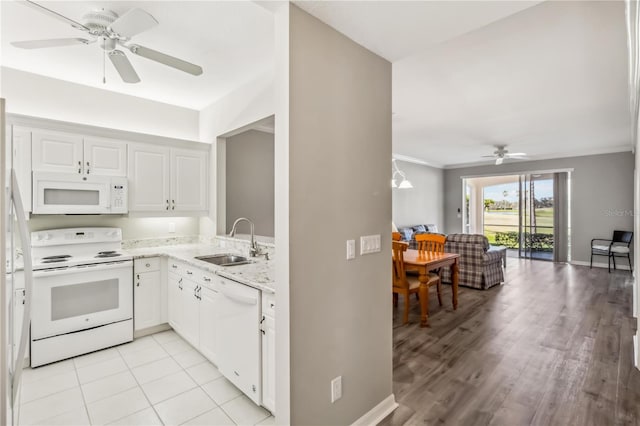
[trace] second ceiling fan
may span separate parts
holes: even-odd
[[[203,71],[202,67],[186,61],[149,48],[130,42],[134,36],[158,25],[158,21],[150,14],[139,8],[133,8],[120,16],[112,11],[103,9],[90,11],[83,16],[83,23],[78,22],[30,0],[24,0],[20,3],[31,7],[53,18],[60,20],[85,33],[87,38],[79,37],[10,42],[13,46],[24,49],[34,49],[76,45],[86,45],[98,42],[125,83],[137,83],[141,81],[138,75],[124,52],[120,47],[134,54],[195,76],[201,75]]]

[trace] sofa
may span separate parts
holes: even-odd
[[[421,224],[417,225],[398,227],[398,231],[401,235],[401,241],[405,241],[409,243],[409,249],[417,249],[417,243],[415,239],[415,235],[419,234],[428,233],[438,233],[437,225],[433,224]]]
[[[499,284],[504,281],[504,274],[502,260],[503,253],[496,251],[488,251],[490,246],[488,240],[484,235],[476,234],[451,234],[447,236],[445,244],[445,252],[460,254],[459,263],[459,285],[479,289],[486,289]],[[442,278],[443,282],[451,282],[451,276],[449,268],[444,268]]]

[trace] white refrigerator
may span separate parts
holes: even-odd
[[[3,179],[4,191],[0,191],[0,232],[5,250],[0,250],[0,267],[5,265],[5,273],[0,275],[0,362],[4,368],[0,373],[0,424],[17,425],[19,421],[20,393],[21,377],[29,334],[32,287],[32,265],[26,220],[15,171],[13,165],[13,150],[11,133],[6,131],[5,112],[5,100],[0,98],[0,175]],[[16,289],[16,272],[19,269],[23,270],[24,288]],[[18,248],[22,248],[23,255],[18,259]]]

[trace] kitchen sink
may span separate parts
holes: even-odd
[[[196,256],[195,259],[196,259],[213,264],[220,266],[230,266],[247,264],[252,262],[245,257],[231,254],[215,254],[217,255]]]

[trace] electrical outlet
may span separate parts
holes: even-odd
[[[331,403],[334,403],[342,397],[342,377],[338,376],[331,381]]]
[[[168,225],[168,233],[175,233],[176,231],[176,226],[175,222],[169,222]]]
[[[346,245],[346,258],[347,260],[351,260],[355,258],[355,240],[347,240]]]

